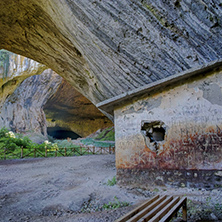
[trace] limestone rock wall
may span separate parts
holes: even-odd
[[[190,68],[215,60],[222,57],[222,16],[222,6],[220,1],[208,0],[198,0],[192,1],[188,0],[172,1],[158,0],[154,1],[148,0],[135,1],[131,0],[107,0],[103,1],[97,0],[25,0],[17,2],[13,0],[0,1],[0,47],[29,57],[46,65],[63,77],[82,94],[95,104],[104,100],[136,88]]]
[[[16,132],[29,134],[31,136],[35,134],[40,136],[43,135],[42,139],[47,138],[47,126],[57,126],[66,128],[77,133],[83,137],[95,132],[99,129],[114,125],[106,116],[105,116],[88,100],[74,89],[70,84],[65,81],[58,75],[50,69],[43,71],[47,67],[46,66],[25,57],[6,51],[0,51],[0,81],[1,85],[0,104],[0,128],[4,126]]]
[[[42,108],[49,98],[51,96],[55,93],[60,84],[61,84],[62,78],[57,75],[51,70],[47,69],[40,75],[31,76],[22,82],[10,96],[9,94],[2,106],[0,110],[0,127],[4,126],[14,131],[14,132],[25,133],[29,132],[32,133],[41,134],[46,137],[47,135],[47,128],[45,114]]]
[[[5,50],[1,50],[0,53],[0,99],[1,97],[0,104],[0,108],[2,107],[4,102],[6,98],[14,92],[14,91],[20,84],[23,80],[30,76],[40,74],[47,68],[46,66],[30,59],[23,56],[12,53]]]

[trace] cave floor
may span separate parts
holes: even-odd
[[[13,160],[0,160],[0,173],[1,177],[0,184],[0,222],[10,221],[17,222],[25,221],[44,222],[59,222],[66,221],[70,222],[83,221],[113,221],[132,209],[146,199],[156,194],[187,195],[191,202],[198,202],[206,203],[206,198],[217,199],[216,201],[222,202],[221,188],[211,191],[183,188],[176,189],[170,188],[151,188],[146,190],[138,189],[123,188],[117,185],[111,186],[107,185],[108,180],[112,180],[116,173],[115,164],[115,155],[88,155],[90,156],[72,157],[66,157]],[[120,202],[126,202],[131,205],[126,207],[111,210],[101,210],[101,206],[110,202],[114,202],[117,200]],[[217,215],[211,213],[212,218]],[[215,207],[217,202],[213,202]]]

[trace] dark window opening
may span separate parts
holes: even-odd
[[[145,136],[149,137],[151,143],[152,142],[156,142],[163,141],[165,137],[165,133],[166,131],[164,127],[163,128],[164,123],[160,121],[154,121],[152,122],[142,122],[142,125],[141,130]]]
[[[164,128],[160,127],[161,128],[153,128],[149,131],[153,131],[151,132],[147,132],[146,137],[147,135],[150,139],[150,142],[161,141],[163,141],[164,140],[165,132]]]
[[[81,138],[81,136],[74,132],[66,128],[58,127],[48,127],[47,130],[47,134],[52,137],[56,139],[65,139],[69,138],[74,139]]]

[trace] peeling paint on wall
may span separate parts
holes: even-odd
[[[215,104],[222,106],[222,92],[220,86],[217,84],[214,83],[210,84],[204,84],[199,87],[203,92],[203,98],[209,101],[210,103]]]
[[[143,172],[152,171],[152,175],[160,176],[161,172],[182,171],[190,172],[191,171],[222,171],[222,81],[220,81],[222,76],[222,71],[217,72],[205,77],[164,91],[136,101],[132,104],[124,106],[115,110],[116,154],[116,165],[118,170],[118,174],[123,176],[121,172],[126,171],[131,173],[138,172],[136,177],[143,177]],[[153,139],[154,132],[158,133],[159,139]],[[127,183],[127,178],[121,178],[119,182]],[[177,176],[174,180],[184,180]],[[168,182],[163,179],[162,185]],[[149,177],[146,182],[149,184]]]

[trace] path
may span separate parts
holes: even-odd
[[[90,156],[46,158],[36,159],[25,159],[0,161],[0,222],[81,222],[103,222],[107,221],[111,222],[135,207],[135,205],[114,210],[93,212],[98,207],[113,201],[115,195],[119,201],[129,202],[131,205],[140,203],[144,200],[156,194],[182,195],[186,195],[194,204],[199,203],[196,210],[192,207],[188,208],[188,217],[191,212],[193,218],[189,221],[196,221],[199,217],[204,215],[204,212],[212,219],[218,216],[222,218],[221,213],[213,213],[208,210],[211,204],[213,209],[217,207],[222,210],[222,187],[212,191],[208,191],[203,189],[181,188],[177,189],[162,187],[156,188],[156,187],[145,190],[139,189],[125,189],[118,186],[108,186],[107,181],[112,179],[116,174],[115,163],[115,155],[88,155]],[[90,209],[92,213],[79,213],[81,209],[86,211]]]

